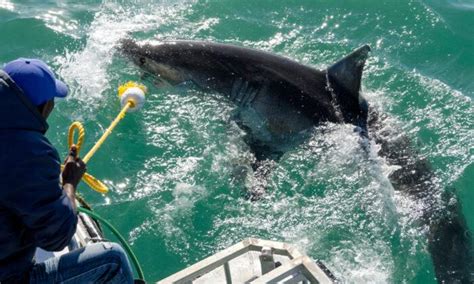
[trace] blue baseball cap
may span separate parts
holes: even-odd
[[[3,69],[15,82],[23,91],[26,96],[36,106],[40,105],[56,97],[60,97],[63,98],[67,96],[68,92],[68,88],[66,84],[56,78],[46,63],[38,59],[32,59],[20,58],[6,64]]]

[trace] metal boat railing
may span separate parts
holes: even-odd
[[[248,238],[201,261],[158,282],[159,284],[178,283],[291,283],[334,283],[336,279],[327,269],[324,265],[315,262],[292,246],[286,243],[252,238]],[[259,265],[255,264],[252,257],[249,253],[258,254]],[[245,267],[245,265],[253,267]]]

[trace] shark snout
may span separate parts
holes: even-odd
[[[133,40],[129,38],[124,38],[118,42],[118,47],[119,51],[126,55],[130,55],[138,52],[140,48],[137,43]]]
[[[143,51],[143,47],[142,47],[136,43],[133,39],[127,38],[123,38],[125,39],[120,40],[118,45],[118,49],[120,53],[132,60],[134,64],[138,66],[143,68],[147,63],[149,61],[146,56]]]
[[[186,81],[189,77],[179,67],[174,64],[170,63],[168,59],[173,57],[166,53],[159,47],[155,47],[153,48],[146,44],[142,46],[132,39],[128,38],[120,40],[118,50],[124,55],[133,61],[133,63],[141,69],[148,75],[153,75],[160,81],[160,85],[165,85],[163,82],[173,85]]]

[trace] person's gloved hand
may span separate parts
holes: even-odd
[[[67,184],[71,184],[75,189],[86,171],[86,165],[77,155],[77,147],[74,145],[72,145],[69,154],[66,159],[64,163],[64,169],[62,173],[62,177],[63,185]]]

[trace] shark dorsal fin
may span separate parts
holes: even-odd
[[[329,77],[351,94],[353,96],[357,98],[359,97],[359,93],[363,68],[369,52],[371,48],[367,45],[365,45],[360,47],[328,68],[327,70]]]

